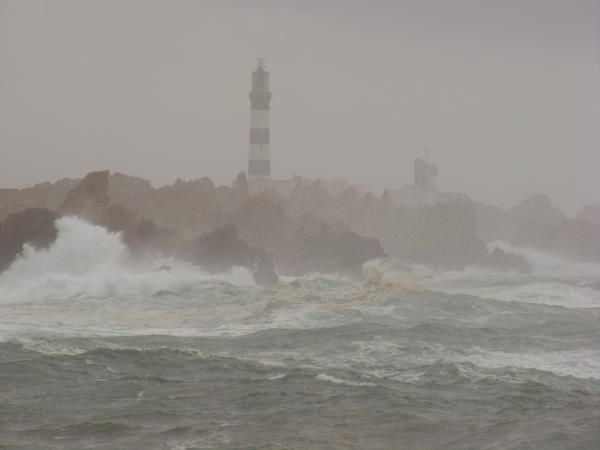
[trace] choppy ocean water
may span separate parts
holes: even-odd
[[[286,280],[274,288],[258,288],[243,269],[212,277],[186,265],[163,261],[133,266],[117,236],[73,219],[61,219],[59,239],[48,251],[29,251],[0,278],[0,449],[600,449],[600,265],[569,263],[543,254],[519,249],[536,267],[529,276],[469,269],[463,272],[438,272],[414,266],[414,275],[395,272],[393,267],[375,263],[376,281],[361,283],[322,275]],[[155,269],[167,262],[172,271]]]

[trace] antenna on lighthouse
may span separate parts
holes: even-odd
[[[254,59],[257,61],[257,67],[260,68],[267,70],[266,69],[265,61],[268,59],[263,57],[258,57]]]

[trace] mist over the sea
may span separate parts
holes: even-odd
[[[600,297],[598,264],[575,264],[519,248],[534,265],[534,273],[523,275],[480,270],[447,273],[415,266],[411,277],[386,264],[371,264],[371,281],[359,282],[319,274],[287,280],[268,290],[254,285],[251,274],[242,269],[212,276],[173,261],[169,272],[133,264],[118,236],[77,219],[65,218],[58,221],[59,237],[48,250],[29,250],[0,276],[2,410],[2,443],[5,448],[168,448],[381,448],[542,448],[547,449],[594,448],[599,441],[600,339],[598,328]]]
[[[0,0],[0,450],[285,450],[600,450],[600,2],[596,0],[294,0]]]

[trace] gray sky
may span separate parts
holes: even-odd
[[[246,170],[249,114],[248,92],[254,57],[267,56],[273,94],[271,128],[273,176],[345,177],[378,190],[412,182],[412,159],[427,150],[440,169],[440,189],[465,192],[477,199],[508,207],[532,192],[548,192],[558,206],[573,214],[583,203],[600,202],[600,0],[560,0],[265,1],[0,0],[0,187],[20,186],[106,168],[150,178],[155,185],[207,175],[220,183],[228,183],[241,170]]]

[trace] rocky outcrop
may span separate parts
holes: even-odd
[[[245,241],[239,237],[236,227],[232,224],[228,224],[204,235],[186,244],[180,253],[180,257],[197,265],[211,273],[217,273],[229,270],[233,267],[245,267],[253,273],[255,281],[260,284],[267,285],[276,284],[278,279],[273,258],[265,253],[264,250],[251,246]]]
[[[177,236],[173,231],[157,226],[151,219],[142,218],[134,224],[123,231],[123,240],[133,254],[137,256],[147,256],[151,257],[164,256],[173,256],[181,246],[184,245],[184,241]]]
[[[23,211],[28,208],[43,208],[51,210],[56,210],[64,200],[66,193],[77,184],[77,180],[65,178],[52,183],[46,182],[37,184],[34,186],[21,189],[0,189],[0,221],[6,219],[10,214]]]
[[[440,265],[448,268],[461,269],[468,265],[483,260],[487,257],[487,251],[484,244],[478,237],[476,230],[476,221],[471,202],[466,202],[447,204],[439,204],[433,207],[425,209],[412,236],[417,245],[411,246],[416,253],[416,259],[435,265]]]
[[[253,277],[254,281],[258,284],[264,286],[271,286],[277,284],[279,281],[279,277],[277,273],[275,262],[273,256],[267,254],[262,250],[254,268]]]
[[[600,217],[600,207],[589,207],[583,210],[576,219],[567,219],[560,211],[553,207],[548,197],[543,195],[536,195],[530,197],[519,205],[509,210],[513,215],[516,209],[519,213],[520,220],[511,241],[515,245],[530,247],[555,254],[572,260],[584,262],[600,262],[600,221],[594,220]]]
[[[107,207],[102,209],[102,214],[97,224],[101,225],[114,232],[126,232],[135,228],[141,219],[139,215],[134,211],[130,210],[119,205],[110,205]]]
[[[214,204],[216,192],[210,180],[204,179],[191,183],[180,181],[175,184],[172,189],[153,191],[150,185],[143,180],[121,174],[109,175],[108,171],[89,173],[67,196],[58,211],[63,214],[75,215],[113,231],[122,233],[123,240],[135,256],[169,256],[177,254],[213,273],[229,270],[234,266],[246,267],[254,273],[256,281],[262,284],[273,284],[278,280],[273,259],[260,248],[250,246],[243,240],[238,237],[236,227],[227,225],[187,243],[175,232],[157,225],[152,219],[144,217],[140,212],[126,207],[120,204],[109,204],[109,187],[113,194],[135,198],[153,193],[159,201],[164,195],[165,205],[169,205],[171,198],[174,202],[171,207],[186,214],[184,206],[190,207],[199,201]],[[239,177],[237,190],[243,191],[244,179]],[[209,208],[203,211],[199,207],[198,214],[204,213],[209,215],[215,211]]]
[[[260,248],[264,248],[269,253],[277,254],[279,250],[285,246],[294,225],[292,218],[287,214],[282,203],[274,197],[268,193],[264,193],[248,197],[240,206],[229,215],[228,221],[236,226],[242,238],[252,245]]]
[[[152,192],[152,186],[150,181],[141,178],[128,175],[118,172],[110,174],[109,179],[109,188],[108,193],[111,198],[113,198],[121,193],[138,194]]]
[[[28,244],[38,248],[46,248],[57,238],[57,232],[54,222],[56,217],[55,213],[49,210],[40,208],[30,208],[18,213],[13,213],[5,220],[0,225],[0,271],[6,269],[22,251],[24,244]]]
[[[507,211],[509,215],[518,227],[532,223],[557,224],[565,220],[566,216],[558,209],[554,207],[548,195],[544,194],[533,194],[518,204]]]
[[[362,264],[368,260],[386,255],[408,262],[459,270],[469,265],[481,265],[504,269],[525,270],[524,262],[509,254],[498,252],[489,254],[479,236],[478,219],[482,210],[489,219],[487,223],[491,231],[484,237],[491,239],[514,228],[516,223],[556,223],[563,215],[551,205],[547,196],[533,196],[510,210],[474,205],[466,197],[425,208],[397,207],[386,194],[379,197],[349,189],[331,194],[318,182],[296,186],[288,198],[278,197],[273,191],[250,196],[246,175],[242,172],[231,186],[215,186],[208,177],[190,181],[177,180],[174,184],[156,189],[145,179],[101,171],[88,174],[77,185],[73,180],[57,185],[39,185],[39,192],[50,189],[63,199],[57,207],[58,214],[76,215],[91,222],[122,233],[124,240],[133,252],[140,255],[171,255],[177,253],[186,241],[191,241],[195,250],[193,258],[210,271],[242,265],[264,275],[263,279],[271,279],[276,264],[281,273],[298,275],[313,272],[330,272],[360,274]],[[0,199],[25,199],[11,190],[0,190]],[[16,207],[37,204],[38,199],[30,203],[15,203]],[[222,242],[221,249],[211,247],[211,243]],[[235,233],[225,224],[234,224]]]
[[[230,219],[239,230],[240,236],[250,244],[264,249],[274,256],[278,270],[285,275],[297,276],[309,273],[334,273],[361,276],[363,263],[371,259],[386,256],[378,239],[366,237],[350,230],[343,225],[333,225],[311,213],[305,213],[293,219],[286,210],[284,201],[268,193],[264,193],[250,197],[236,210],[231,214]]]
[[[104,209],[108,204],[109,200],[108,193],[108,183],[109,171],[89,172],[73,189],[68,192],[63,202],[58,209],[58,213],[62,215],[75,215],[95,223],[101,222]]]
[[[420,209],[396,209],[386,213],[389,218],[386,222],[377,223],[378,229],[371,235],[383,236],[382,241],[384,248],[390,255],[405,261],[456,270],[461,270],[470,265],[478,265],[485,261],[488,257],[487,249],[477,234],[476,221],[471,203],[466,200],[454,203],[442,204]]]
[[[30,198],[37,198],[37,202],[49,201],[49,197],[40,193],[45,192],[53,192],[62,199],[57,213],[45,208],[28,208],[20,212],[14,213],[8,216],[1,225],[0,234],[0,270],[4,270],[23,249],[24,244],[27,243],[37,248],[43,248],[48,246],[56,239],[57,231],[54,222],[59,215],[76,215],[96,223],[100,223],[105,219],[104,214],[108,198],[106,194],[108,183],[108,171],[89,173],[78,185],[72,180],[64,180],[55,184],[45,183],[25,190]],[[33,197],[33,189],[38,197]]]
[[[396,206],[386,190],[380,198],[368,193],[363,195],[352,189],[330,196],[322,187],[316,184],[296,188],[286,203],[286,208],[295,213],[309,211],[326,223],[333,224],[337,228],[352,231],[362,236],[369,236],[378,238],[386,254],[403,261],[459,270],[469,265],[482,264],[490,257],[484,244],[478,235],[477,222],[472,202],[466,197],[458,196],[452,201],[423,208]]]
[[[595,205],[585,205],[578,215],[577,214],[577,219],[588,222],[596,224],[600,224],[600,203]]]
[[[229,224],[210,232],[202,235],[196,239],[188,243],[180,254],[182,258],[187,260],[202,267],[207,271],[213,273],[223,272],[234,266],[250,267],[252,256],[249,245],[243,240],[239,238],[235,226]]]
[[[554,207],[549,197],[544,194],[535,194],[530,196],[518,204],[507,210],[475,201],[474,205],[477,222],[477,228],[479,236],[486,242],[491,242],[499,240],[510,241],[519,228],[531,224],[544,224],[555,225],[565,220],[565,215],[558,209]]]
[[[474,209],[477,223],[477,228],[478,236],[485,242],[504,241],[509,242],[513,235],[517,226],[507,211],[499,207],[479,202],[473,202]]]
[[[58,212],[64,215],[74,215],[106,228],[114,232],[121,232],[125,243],[135,256],[170,256],[180,247],[182,242],[173,231],[157,226],[151,219],[143,218],[135,211],[116,204],[110,204],[109,190],[110,180],[120,189],[137,192],[152,189],[144,180],[120,174],[109,175],[109,171],[102,171],[88,173],[67,195]]]
[[[514,271],[526,273],[531,272],[532,268],[531,264],[522,256],[507,252],[497,247],[491,251],[491,252],[487,260],[482,263],[483,266],[491,269],[505,271]]]
[[[530,223],[519,228],[512,240],[512,244],[530,247],[553,253],[569,259],[585,262],[600,262],[600,225],[583,220],[573,219],[575,220],[564,220],[558,224],[538,223]]]
[[[294,276],[303,275],[309,273],[333,273],[358,277],[362,275],[362,268],[364,263],[370,260],[387,256],[378,239],[361,236],[354,232],[343,230],[336,230],[326,224],[322,224],[317,232],[312,232],[301,229],[294,232],[283,249],[276,255],[278,264],[282,273]]]
[[[141,189],[141,184],[135,183],[110,186],[110,195],[111,203],[120,205],[137,213],[142,217],[150,219],[159,227],[166,228],[178,233],[184,239],[194,238],[200,232],[208,232],[224,224],[223,202],[219,195],[219,191],[209,178],[205,178],[189,181],[177,180],[174,184],[156,189]],[[231,192],[233,188],[226,188],[227,193]]]

